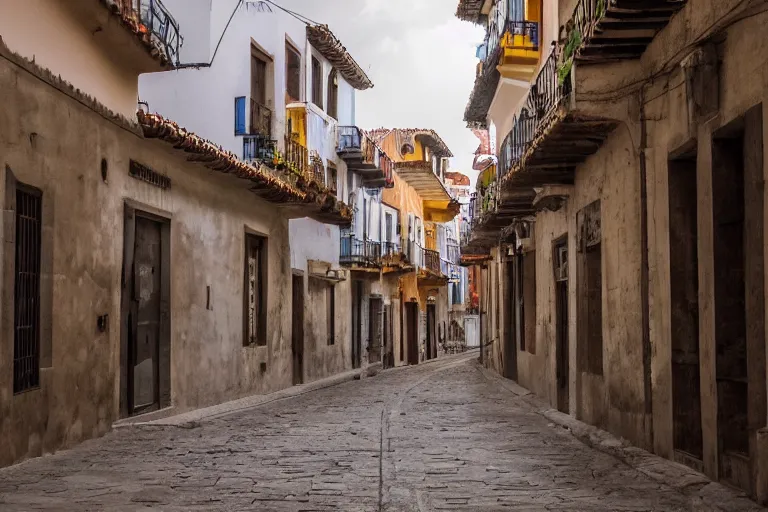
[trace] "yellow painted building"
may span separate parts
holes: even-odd
[[[449,193],[443,179],[448,167],[448,159],[453,156],[445,143],[434,130],[424,129],[373,130],[371,135],[394,162],[394,186],[383,191],[382,202],[398,210],[400,222],[401,244],[403,254],[413,267],[412,271],[401,274],[395,283],[398,289],[390,292],[399,294],[404,310],[401,317],[403,325],[404,349],[400,355],[401,361],[414,364],[437,356],[437,344],[444,334],[448,308],[447,277],[442,269],[448,256],[440,245],[438,233],[440,223],[450,222],[459,213],[459,204]]]

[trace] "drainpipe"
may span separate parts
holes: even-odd
[[[653,448],[653,424],[651,367],[652,355],[650,340],[649,302],[649,270],[648,241],[648,219],[647,176],[646,156],[647,144],[647,125],[645,113],[645,98],[644,89],[641,88],[639,97],[640,103],[640,124],[641,132],[639,152],[640,159],[641,237],[641,290],[642,312],[642,335],[645,411],[646,421],[650,421],[647,430],[649,434],[649,448]]]

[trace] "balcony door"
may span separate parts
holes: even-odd
[[[268,71],[273,61],[268,56],[253,45],[251,45],[251,66],[250,95],[251,99],[250,106],[250,118],[251,134],[256,135],[262,135],[268,138],[271,138],[271,111],[268,107],[270,96],[269,92]]]

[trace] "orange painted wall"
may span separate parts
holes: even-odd
[[[393,207],[398,209],[400,213],[399,218],[401,226],[401,232],[407,237],[407,214],[411,213],[422,219],[424,218],[423,203],[421,196],[417,193],[415,189],[394,173],[394,187],[383,190],[382,198],[385,203]]]

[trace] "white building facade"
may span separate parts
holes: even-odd
[[[363,185],[374,191],[385,184],[376,147],[370,156],[361,152],[361,131],[355,125],[355,93],[373,85],[327,26],[308,24],[287,12],[263,2],[228,0],[167,0],[168,7],[178,13],[177,19],[185,31],[178,69],[161,75],[144,75],[140,82],[140,99],[150,111],[165,115],[245,160],[273,160],[274,168],[298,181],[314,183],[318,188],[327,188],[335,198],[358,211],[362,206]],[[366,364],[361,340],[353,339],[348,317],[352,293],[349,272],[340,267],[341,231],[346,229],[304,217],[301,211],[293,211],[289,227],[294,310],[294,343],[296,383],[314,380]],[[361,174],[351,169],[341,157],[342,149],[355,152],[352,167],[371,161]],[[355,222],[353,229],[363,228],[361,222]],[[292,2],[280,2],[290,10]]]

